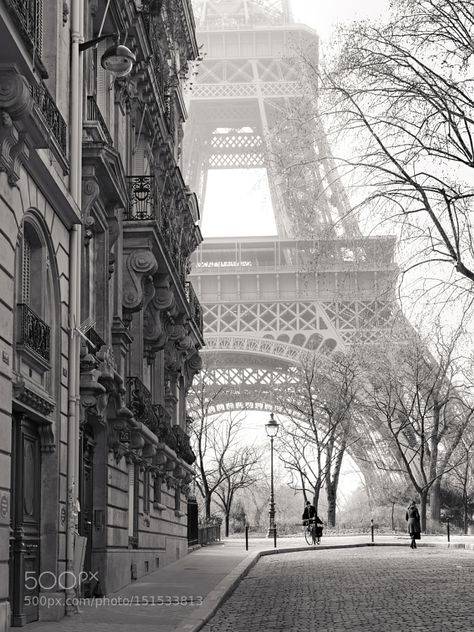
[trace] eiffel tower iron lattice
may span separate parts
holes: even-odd
[[[277,113],[304,97],[295,66],[288,57],[291,43],[311,43],[317,47],[317,34],[306,26],[294,23],[286,0],[195,0],[194,5],[199,40],[206,55],[189,95],[189,120],[187,124],[184,165],[188,180],[204,208],[209,170],[214,169],[241,169],[266,168],[277,229],[278,237],[224,238],[207,238],[200,247],[195,258],[191,277],[203,308],[208,380],[217,384],[226,379],[231,388],[226,390],[228,398],[216,403],[215,411],[244,407],[272,410],[276,407],[275,394],[292,375],[292,369],[309,350],[326,351],[343,348],[355,340],[372,341],[390,325],[395,299],[392,287],[398,271],[394,260],[395,237],[363,237],[350,209],[348,197],[337,176],[326,140],[320,129],[308,145],[306,181],[312,195],[310,220],[297,225],[294,192],[285,190],[269,158],[277,148],[269,130]]]

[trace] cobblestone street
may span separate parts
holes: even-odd
[[[406,548],[370,548],[305,551],[261,558],[207,625],[203,628],[203,632],[253,632],[261,631],[310,632],[400,632],[404,630],[435,632],[474,631],[474,614],[472,608],[474,573],[474,555],[472,551],[419,548],[415,551]]]

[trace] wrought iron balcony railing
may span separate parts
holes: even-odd
[[[10,13],[11,13],[30,49],[34,51],[36,55],[41,56],[42,50],[42,41],[43,37],[42,32],[42,0],[6,0],[6,5]]]
[[[190,281],[185,281],[185,292],[188,303],[190,307],[191,315],[193,320],[201,333],[203,330],[203,316],[202,309],[201,305],[192,285]]]
[[[154,176],[127,176],[128,189],[130,202],[126,217],[127,220],[154,220],[156,217],[155,205],[157,200],[156,199],[155,181]]]
[[[87,100],[86,121],[93,121],[97,122],[97,123],[108,143],[108,144],[113,145],[113,140],[106,123],[102,115],[95,99],[93,96],[88,96]]]
[[[33,100],[46,122],[47,126],[63,154],[67,159],[67,126],[53,98],[44,83],[40,83],[30,84],[30,88]]]
[[[158,419],[153,406],[151,393],[139,378],[135,376],[129,376],[126,380],[127,397],[128,407],[133,413],[136,419],[145,425],[153,432],[157,432],[158,428]]]
[[[25,346],[34,351],[45,360],[49,362],[50,358],[50,327],[27,305],[23,303],[17,305],[19,316],[19,327],[17,343]]]

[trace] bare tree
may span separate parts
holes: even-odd
[[[452,467],[453,454],[474,414],[474,408],[470,396],[463,387],[463,382],[455,355],[457,337],[452,337],[446,342],[438,331],[436,340],[422,340],[411,327],[403,327],[393,339],[382,344],[367,346],[361,351],[366,378],[362,396],[367,415],[372,418],[374,424],[379,423],[380,441],[385,443],[387,451],[394,450],[398,455],[399,472],[405,473],[420,497],[422,528],[426,530],[426,513],[428,499],[431,495],[431,518],[437,522],[440,517],[440,487],[442,478]],[[388,464],[387,469],[394,470],[393,466]]]
[[[417,239],[417,255],[411,266],[440,263],[453,271],[451,280],[472,292],[474,277],[474,237],[471,217],[474,193],[472,169],[474,165],[474,101],[471,86],[472,77],[468,66],[474,52],[472,33],[474,28],[474,11],[471,4],[460,0],[395,0],[392,4],[392,15],[388,23],[356,23],[338,35],[345,41],[341,51],[329,58],[323,71],[316,65],[313,56],[302,54],[309,83],[321,89],[322,98],[318,115],[323,118],[333,147],[341,147],[341,137],[352,139],[352,149],[334,159],[339,171],[347,175],[372,213],[377,209],[384,218],[399,219],[405,235]]]
[[[313,502],[317,510],[321,488],[326,487],[328,503],[328,523],[334,527],[336,518],[336,502],[340,471],[344,454],[351,441],[355,440],[352,434],[351,416],[356,397],[356,370],[350,354],[336,352],[330,357],[314,353],[308,355],[302,363],[296,385],[287,391],[281,403],[292,423],[283,433],[279,441],[279,456],[293,476],[293,484],[300,487],[306,500],[308,492],[312,494]]]
[[[205,504],[205,515],[208,520],[211,516],[211,506],[212,496],[221,481],[213,479],[216,470],[209,470],[208,462],[213,449],[213,438],[215,434],[215,429],[222,419],[222,415],[214,415],[214,410],[225,390],[223,386],[214,384],[204,368],[194,380],[188,396],[189,411],[191,415],[190,434],[196,456],[197,478],[197,485]]]
[[[262,457],[262,451],[252,446],[242,446],[238,443],[234,442],[232,444],[233,452],[225,458],[221,458],[217,461],[218,465],[218,479],[222,479],[215,492],[218,499],[218,503],[224,512],[225,520],[225,535],[229,536],[229,522],[233,503],[235,498],[235,494],[240,490],[247,489],[256,483],[261,477],[258,466]],[[226,437],[223,443],[228,443],[230,440],[231,424],[229,423],[226,429]]]
[[[451,472],[450,481],[456,490],[461,491],[463,511],[463,529],[465,534],[467,534],[471,515],[471,509],[474,498],[474,437],[471,431],[463,436],[457,449],[455,455],[456,461]]]

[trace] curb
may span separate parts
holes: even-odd
[[[299,547],[278,548],[252,552],[233,569],[205,598],[201,607],[189,615],[175,628],[175,632],[198,632],[214,615],[218,609],[231,595],[239,583],[259,560],[264,556],[305,551],[342,549],[351,548],[382,547],[406,547],[408,543],[404,542],[370,542],[364,543]],[[436,547],[460,549],[474,550],[474,544],[464,543],[427,543],[418,543],[419,548],[430,547]]]
[[[225,577],[219,583],[205,598],[201,607],[193,612],[187,617],[175,628],[176,632],[198,632],[212,617],[223,602],[232,594],[239,582],[255,564],[260,558],[262,551],[251,553],[243,560]]]

